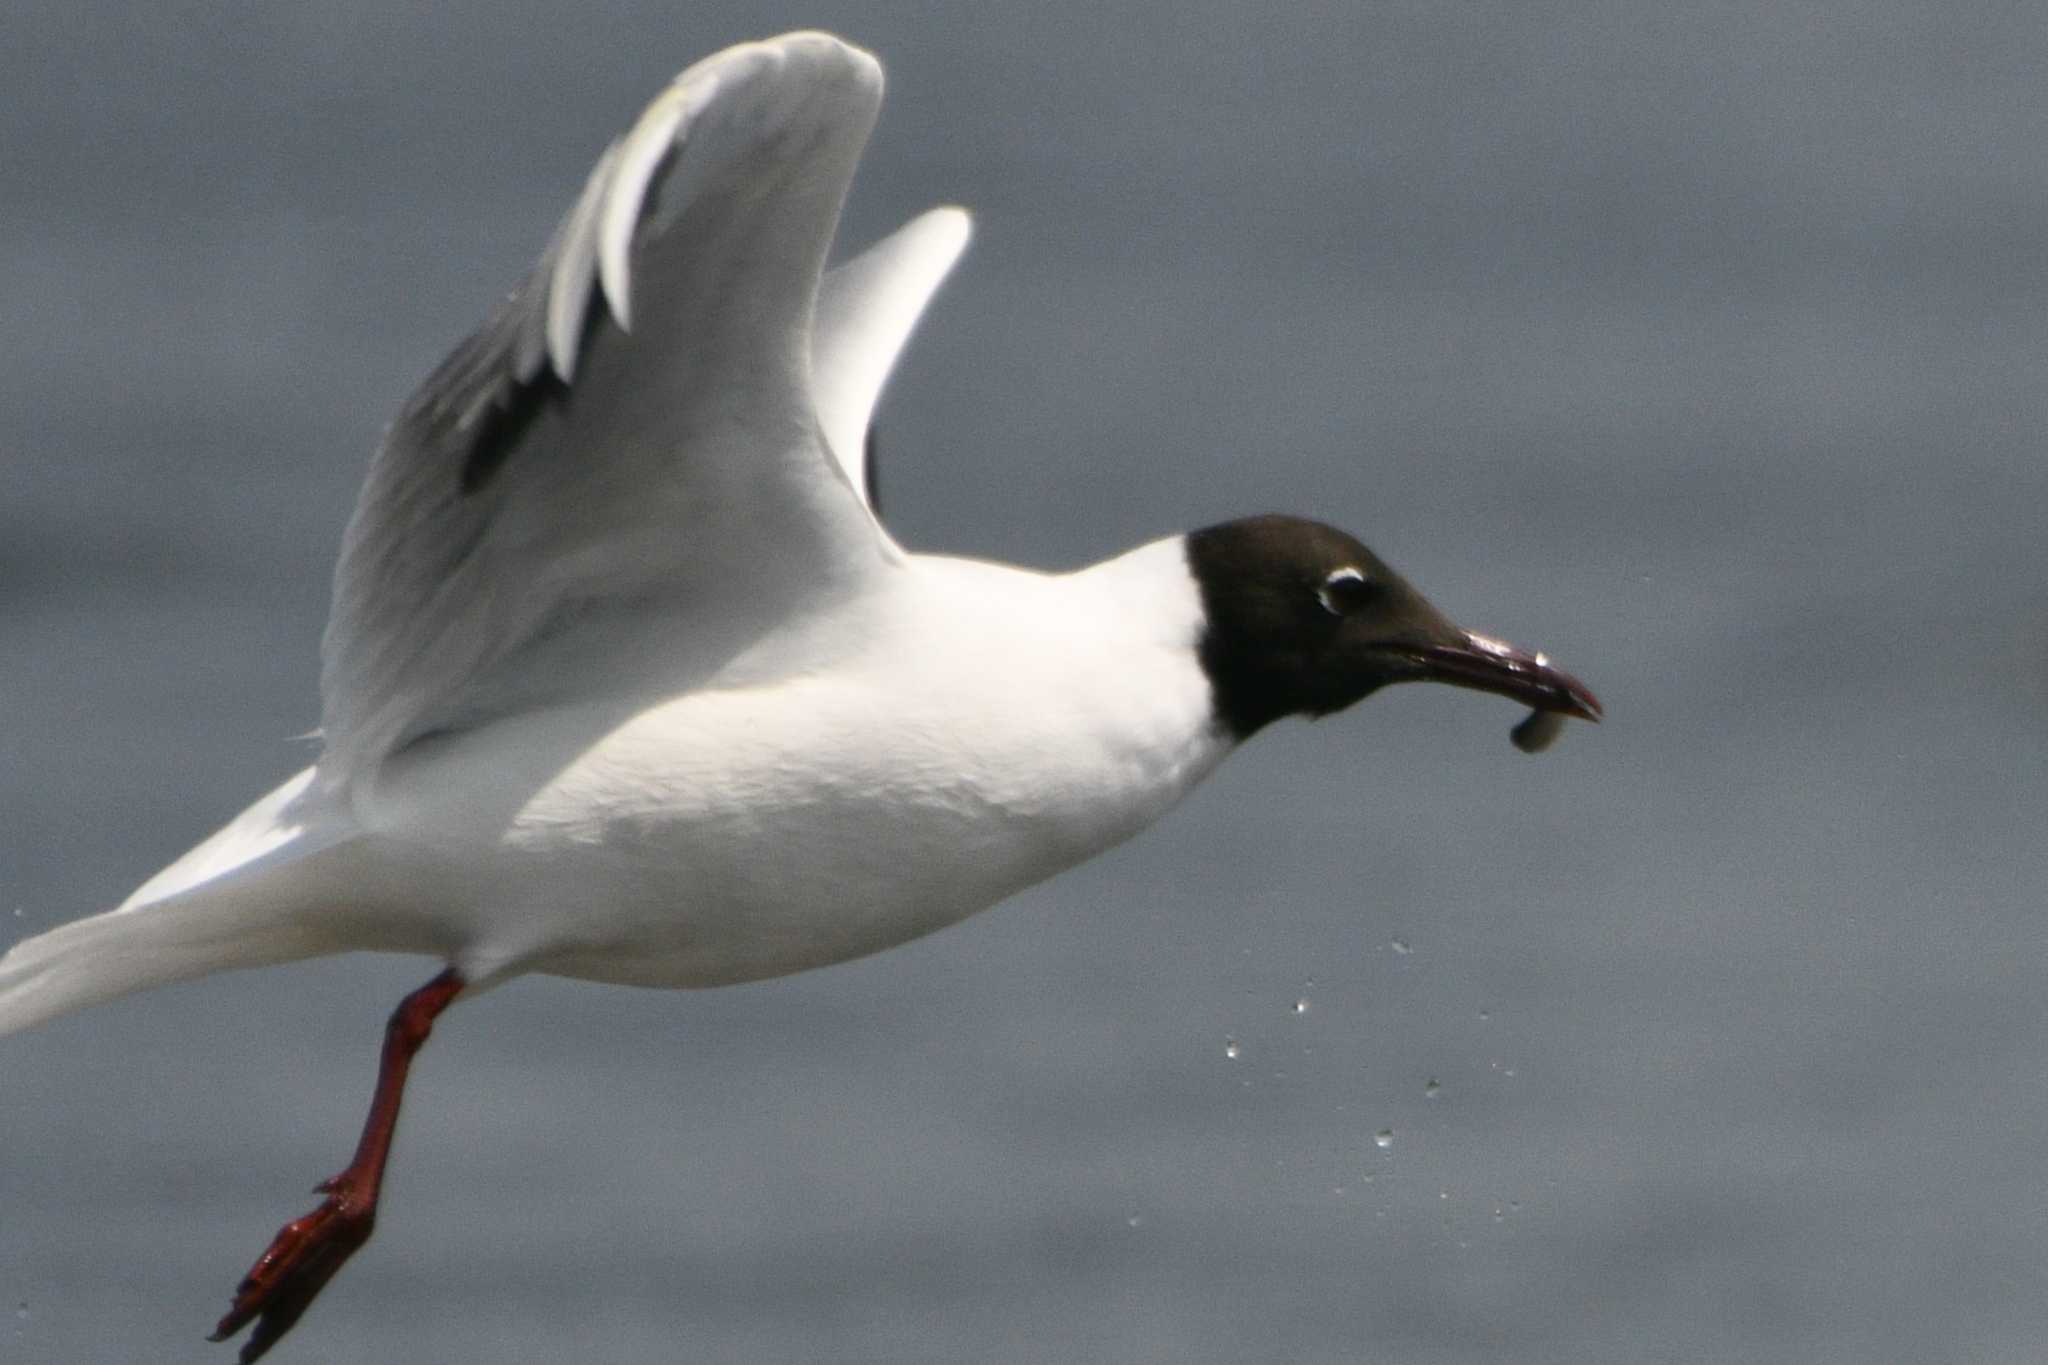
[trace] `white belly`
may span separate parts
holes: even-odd
[[[846,665],[772,684],[697,691],[634,711],[622,703],[540,711],[426,747],[394,767],[362,815],[373,842],[407,865],[397,883],[436,886],[455,903],[437,909],[457,964],[477,980],[525,970],[661,987],[708,986],[781,975],[874,952],[948,925],[1132,835],[1163,814],[1220,761],[1230,744],[1211,722],[1210,688],[1185,648],[1107,654],[1099,670],[1070,641],[1056,658],[1013,650],[1014,638],[991,630],[988,655],[954,649],[923,670],[878,649],[872,669]]]

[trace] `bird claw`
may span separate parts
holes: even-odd
[[[374,1207],[356,1198],[352,1182],[346,1173],[315,1187],[328,1196],[315,1210],[283,1226],[240,1284],[228,1313],[222,1317],[208,1340],[222,1343],[253,1321],[257,1324],[238,1357],[240,1365],[252,1365],[286,1334],[345,1261],[369,1239],[374,1223]]]

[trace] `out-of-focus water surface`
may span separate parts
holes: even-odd
[[[1225,515],[1295,509],[1356,529],[1459,620],[1548,651],[1598,689],[1612,718],[1533,760],[1508,747],[1513,707],[1446,689],[1401,689],[1336,720],[1276,728],[1135,844],[931,941],[806,978],[690,996],[523,980],[450,1014],[419,1064],[380,1231],[273,1358],[350,1365],[576,1359],[642,1362],[2022,1362],[2048,1344],[2048,937],[2048,462],[2048,20],[2035,8],[1745,3],[1693,6],[1040,5],[513,6],[273,3],[220,16],[32,0],[11,10],[0,77],[0,945],[110,903],[308,757],[327,572],[369,448],[408,388],[526,267],[598,150],[673,70],[731,40],[818,23],[877,50],[892,90],[847,226],[863,242],[935,200],[975,207],[979,238],[892,390],[881,426],[890,521],[909,545],[1067,566]],[[353,1143],[384,1014],[433,964],[357,957],[218,979],[138,997],[0,1044],[0,1361],[225,1360],[201,1340],[248,1260]]]

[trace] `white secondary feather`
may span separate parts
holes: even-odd
[[[0,1034],[142,987],[211,971],[350,949],[436,953],[478,987],[524,970],[689,987],[780,974],[888,946],[964,916],[1132,834],[1174,802],[1228,750],[1196,652],[1204,611],[1178,536],[1068,576],[902,553],[863,503],[865,429],[899,351],[970,234],[964,211],[935,209],[829,274],[822,265],[882,88],[874,59],[825,35],[799,34],[731,49],[689,68],[604,155],[532,274],[408,401],[377,455],[344,542],[323,651],[323,755],[112,911],[18,944],[0,962]]]

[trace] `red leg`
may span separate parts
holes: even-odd
[[[466,986],[465,980],[451,967],[402,1000],[387,1024],[373,1100],[355,1154],[345,1170],[314,1188],[328,1197],[316,1210],[284,1226],[241,1283],[228,1313],[222,1318],[209,1339],[223,1342],[254,1319],[257,1325],[239,1355],[240,1365],[250,1365],[264,1355],[292,1326],[346,1259],[368,1240],[373,1229],[380,1188],[411,1060],[430,1034],[434,1020]]]

